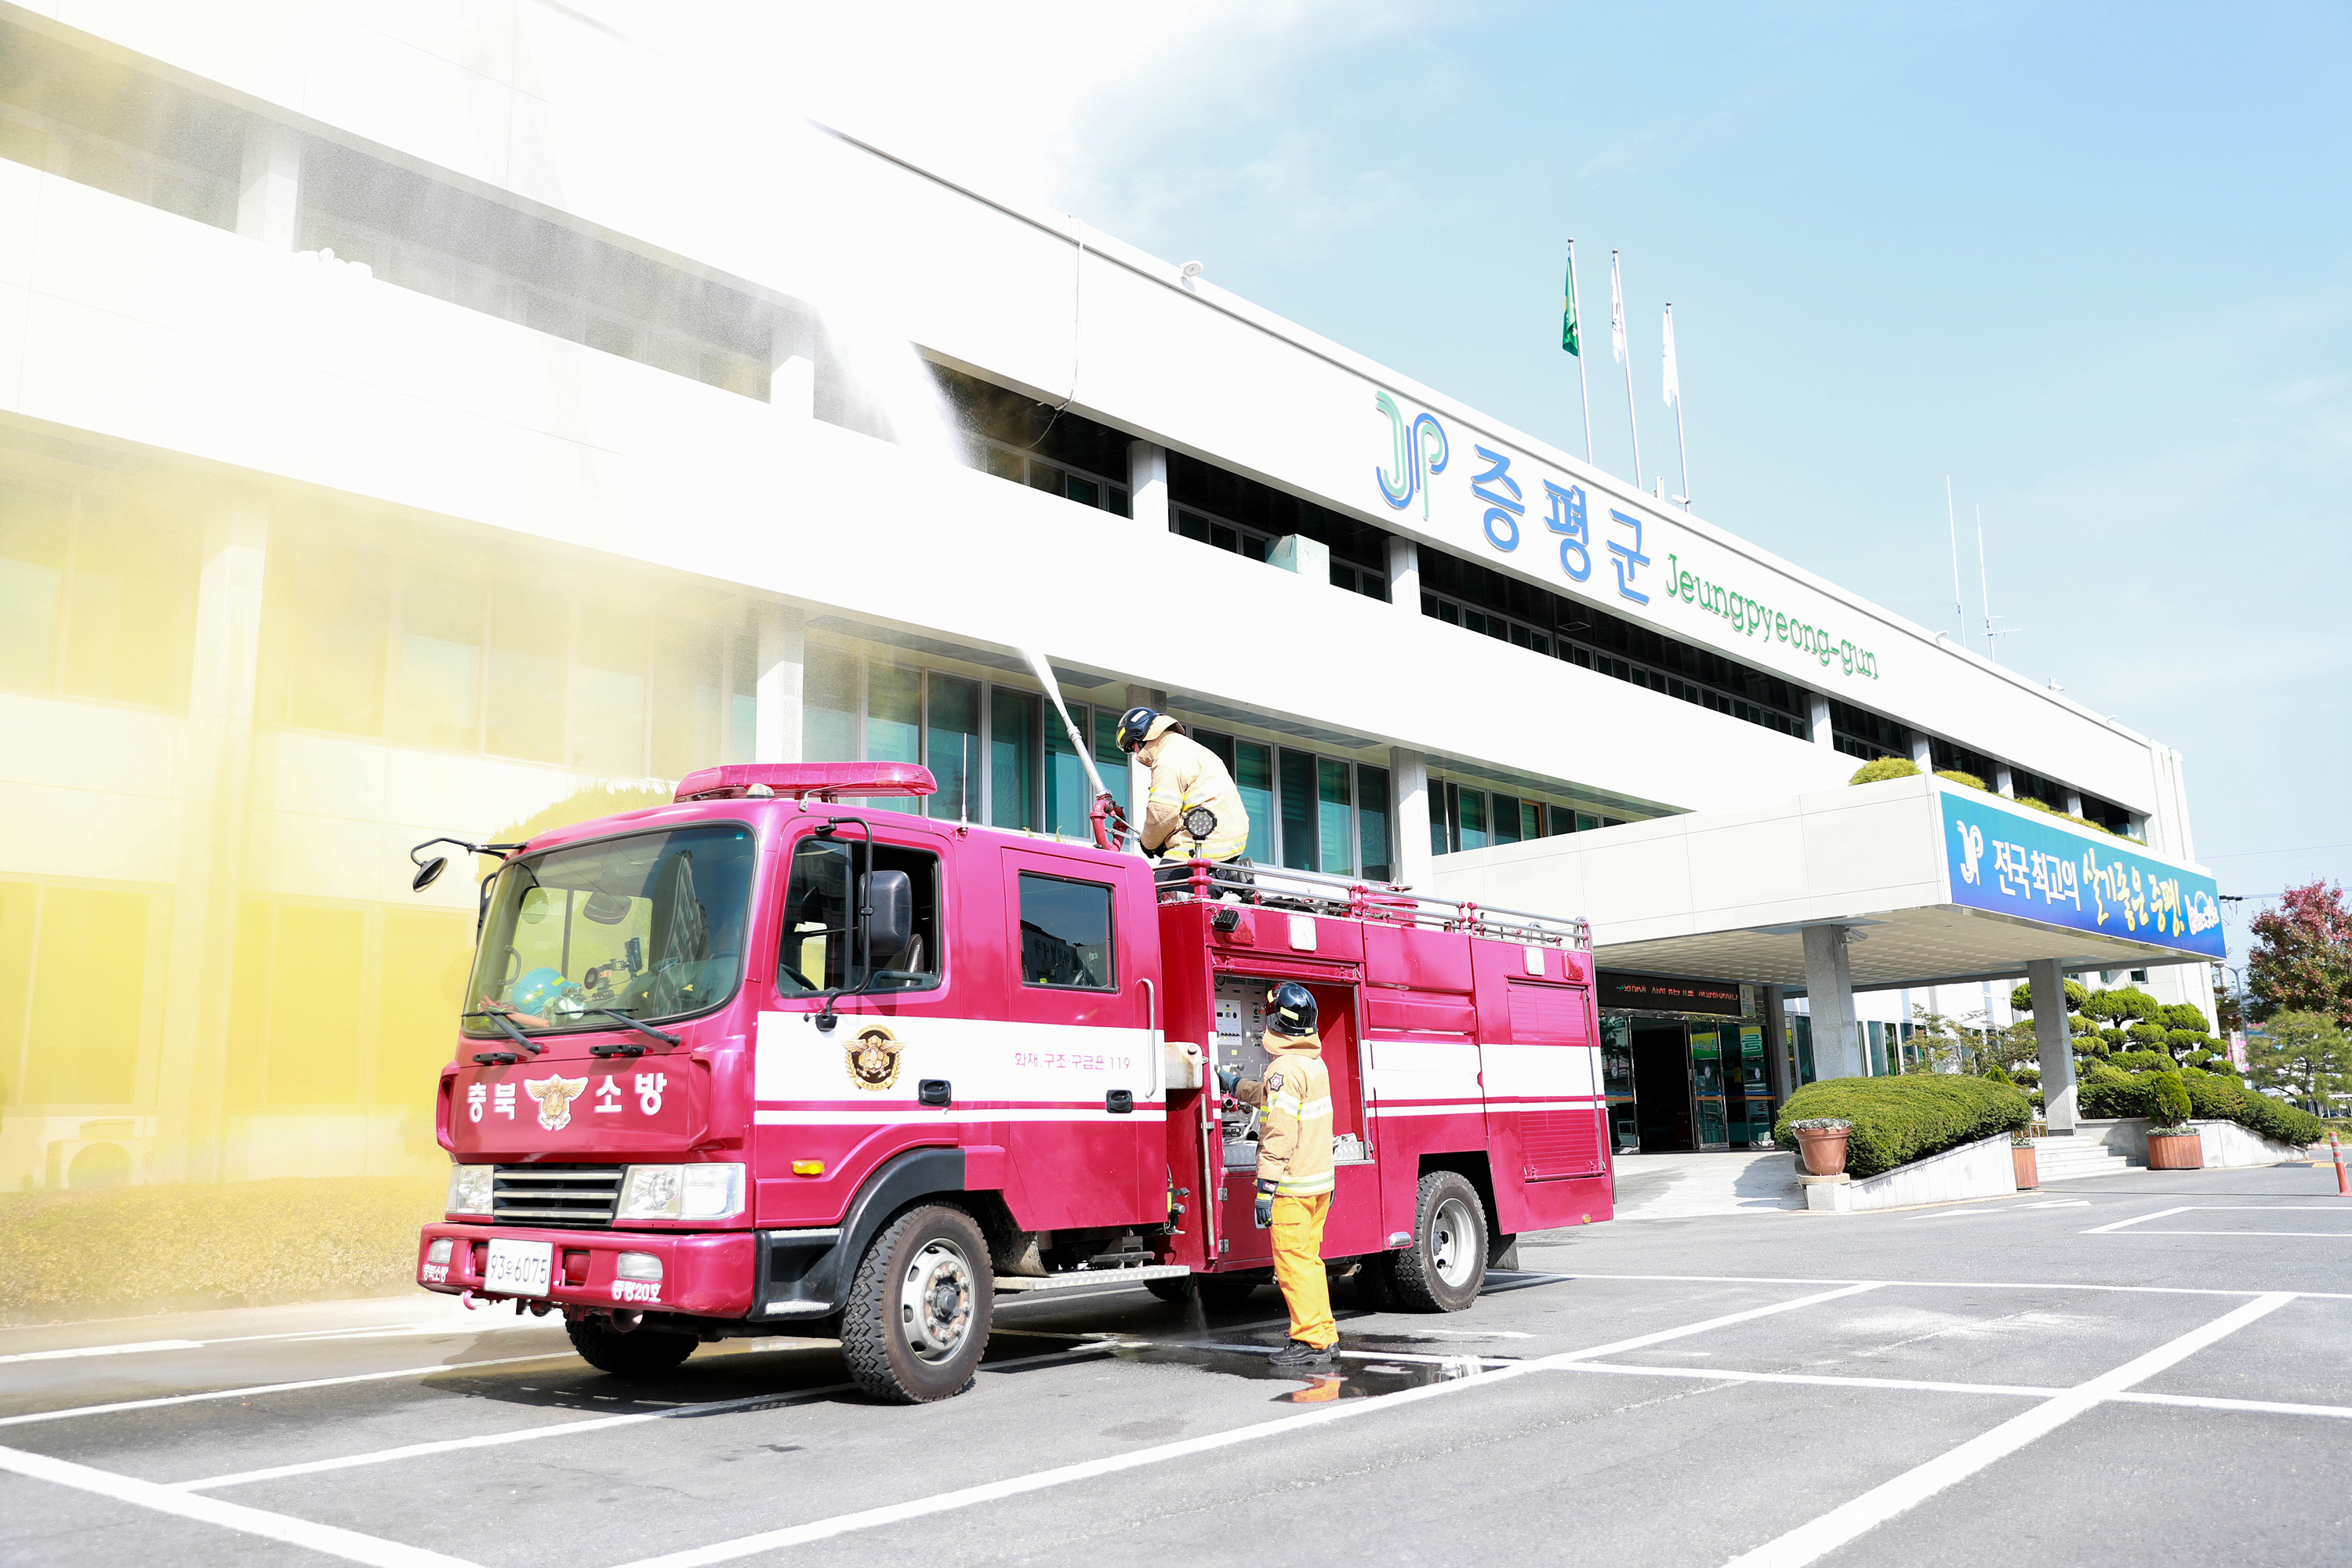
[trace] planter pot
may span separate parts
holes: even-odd
[[[2021,1191],[2038,1190],[2038,1162],[2035,1149],[2031,1146],[2013,1146],[2011,1150],[2017,1188]]]
[[[2184,1134],[2161,1135],[2152,1134],[2147,1138],[2148,1168],[2168,1170],[2195,1170],[2203,1168],[2201,1139],[2194,1132]]]
[[[1849,1131],[1835,1129],[1801,1129],[1796,1133],[1808,1173],[1818,1176],[1843,1173],[1846,1163]]]

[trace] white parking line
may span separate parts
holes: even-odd
[[[739,1410],[783,1406],[856,1388],[855,1383],[840,1383],[804,1389],[788,1390],[724,1401],[675,1406],[662,1410],[550,1424],[492,1434],[428,1442],[172,1483],[168,1489],[178,1491],[207,1490],[469,1449],[503,1446],[543,1438],[572,1436],[657,1421],[697,1417]],[[1114,1348],[1111,1343],[1098,1343],[983,1364],[982,1370],[994,1372],[1055,1360],[1105,1353]]]
[[[451,1373],[462,1373],[517,1363],[573,1358],[575,1352],[569,1350],[540,1355],[498,1358],[485,1361],[436,1364],[376,1373],[232,1388],[184,1394],[79,1406],[0,1417],[0,1427],[201,1402]]]
[[[183,1340],[165,1340],[130,1343],[71,1348],[0,1355],[0,1364],[146,1352],[151,1352],[204,1348],[200,1342]]]
[[[1825,1514],[1730,1561],[1726,1568],[1801,1568],[2091,1409],[2109,1396],[2167,1368],[2295,1299],[2293,1293],[2271,1293],[2244,1303],[2208,1323],[2010,1419],[1933,1459],[1915,1467]]]
[[[1887,1289],[2033,1290],[2157,1294],[2251,1298],[2266,1294],[2259,1290],[2210,1288],[2161,1287],[2057,1282],[1916,1279],[1880,1279],[1874,1283]],[[1704,1276],[1581,1272],[1559,1278],[1602,1280],[1815,1285],[1851,1283],[1854,1281],[1805,1277]],[[2295,1295],[2311,1300],[2352,1300],[2352,1292],[2297,1291]]]
[[[1192,1438],[743,1537],[638,1561],[625,1568],[698,1568],[782,1548],[945,1512],[1365,1415],[1570,1363],[1581,1358],[1632,1349],[1872,1289],[1875,1283],[1862,1283],[1553,1357],[1507,1364],[1487,1372],[1362,1399],[1321,1405],[1297,1415]]]
[[[475,1568],[463,1560],[321,1523],[254,1509],[220,1500],[185,1494],[156,1484],[32,1453],[0,1447],[0,1469],[105,1497],[114,1500],[299,1546],[345,1560],[383,1568]]]
[[[2191,1211],[2197,1205],[2179,1205],[2117,1221],[2081,1232],[2084,1235],[2108,1234],[2152,1220]]]

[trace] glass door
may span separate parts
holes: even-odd
[[[1603,1082],[1612,1148],[1619,1152],[1638,1152],[1641,1146],[1640,1121],[1636,1099],[1632,1021],[1623,1017],[1601,1017],[1600,1026]]]
[[[1692,1089],[1695,1113],[1695,1143],[1701,1150],[1725,1149],[1730,1145],[1723,1068],[1723,1029],[1712,1025],[1694,1025],[1690,1033]]]
[[[1767,1075],[1763,1028],[1759,1026],[1738,1026],[1738,1053],[1735,1071],[1731,1074],[1730,1135],[1734,1146],[1767,1147],[1771,1142],[1775,1109]],[[1736,1032],[1727,1027],[1727,1036]]]

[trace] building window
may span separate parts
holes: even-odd
[[[1001,442],[978,437],[981,468],[991,475],[1125,517],[1130,514],[1129,494],[1126,483],[1045,458]]]
[[[1999,763],[1990,756],[1939,738],[1933,738],[1929,745],[1933,772],[1955,771],[1968,773],[1982,780],[1989,789],[1997,786]]]
[[[167,511],[162,496],[150,500],[105,489],[12,478],[0,479],[0,688],[33,694],[114,701],[175,711],[185,707],[199,566],[194,518]]]
[[[1261,532],[1187,509],[1176,509],[1171,515],[1171,532],[1259,562],[1267,561],[1273,540]]]
[[[1867,762],[1882,756],[1895,756],[1908,759],[1911,755],[1911,731],[1891,720],[1832,699],[1830,702],[1833,743],[1837,751]]]

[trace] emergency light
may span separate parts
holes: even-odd
[[[678,784],[674,798],[676,802],[755,797],[815,798],[831,804],[843,795],[856,796],[929,796],[937,793],[937,784],[929,769],[913,763],[868,761],[817,763],[740,763],[706,768],[688,774]]]

